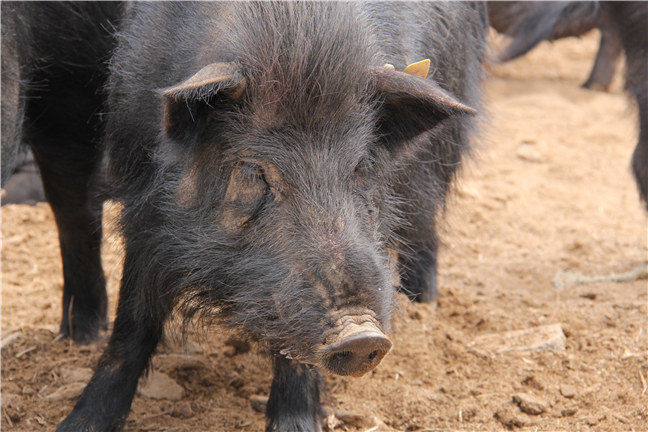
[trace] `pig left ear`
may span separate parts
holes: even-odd
[[[379,123],[379,133],[389,147],[394,147],[438,126],[443,120],[455,116],[476,114],[475,110],[463,104],[442,89],[434,82],[411,73],[400,72],[387,67],[376,67],[371,70],[371,79],[381,104]]]
[[[244,90],[246,82],[235,63],[213,63],[201,69],[195,74],[179,84],[163,89],[160,92],[164,100],[164,125],[166,133],[171,137],[179,140],[185,138],[190,131],[194,131],[202,119],[205,108],[214,106],[214,104],[231,103],[240,97]]]

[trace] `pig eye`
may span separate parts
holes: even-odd
[[[371,166],[371,162],[367,159],[363,157],[357,164],[354,169],[352,176],[352,182],[358,186],[361,186],[364,182],[364,180]]]
[[[354,175],[361,175],[362,173],[363,167],[361,163],[359,163],[355,166],[354,171]]]
[[[270,192],[270,187],[266,179],[262,168],[257,164],[245,162],[239,162],[233,169],[225,195],[225,202],[239,209],[250,208],[250,206],[255,206]]]
[[[238,232],[249,221],[253,219],[263,207],[268,200],[270,187],[266,180],[263,169],[257,164],[245,162],[240,162],[233,168],[225,194],[222,208],[223,212],[220,222],[224,227],[233,232]]]
[[[263,170],[259,165],[246,162],[240,163],[239,169],[243,180],[247,185],[252,187],[260,185],[264,186],[264,194],[266,194],[270,191],[270,187],[267,181],[265,174]]]

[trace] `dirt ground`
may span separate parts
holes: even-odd
[[[440,259],[440,300],[436,306],[403,303],[393,334],[394,349],[374,372],[360,379],[328,378],[330,404],[339,414],[328,419],[330,430],[373,431],[502,430],[648,430],[647,280],[569,284],[576,273],[586,277],[626,272],[647,262],[647,220],[628,166],[636,138],[636,114],[621,91],[621,78],[617,76],[610,94],[580,89],[589,71],[597,48],[598,33],[582,38],[543,44],[523,59],[490,70],[485,89],[487,115],[475,160],[468,163],[447,211],[443,232],[444,247]],[[2,431],[50,431],[67,414],[100,353],[102,343],[82,348],[55,339],[59,316],[62,277],[56,230],[50,208],[44,204],[34,207],[16,205],[2,208]],[[250,396],[267,395],[270,382],[269,361],[256,350],[240,353],[224,343],[228,336],[220,328],[210,328],[181,356],[168,349],[154,359],[154,367],[181,386],[175,400],[136,396],[126,431],[203,431],[262,430],[265,416],[252,405]],[[481,335],[536,327],[560,323],[566,337],[565,349],[494,354],[470,344]],[[103,254],[112,311],[116,303],[121,254],[117,237],[109,232]]]

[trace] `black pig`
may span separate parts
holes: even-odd
[[[58,431],[115,431],[123,428],[138,381],[162,337],[163,324],[175,307],[186,314],[214,318],[243,330],[267,347],[274,359],[274,376],[267,409],[267,430],[320,430],[319,368],[342,375],[359,376],[374,368],[390,349],[389,328],[399,276],[404,290],[423,302],[436,296],[436,217],[469,144],[474,108],[478,108],[487,19],[484,5],[460,3],[253,3],[136,3],[129,6],[111,63],[105,143],[105,178],[110,197],[122,202],[121,228],[125,242],[125,260],[117,314],[112,336],[91,380],[73,410],[59,426]],[[432,61],[429,79],[402,72],[407,64],[427,58]],[[87,263],[80,263],[73,270],[83,272]]]
[[[639,115],[639,139],[632,158],[632,168],[638,187],[641,198],[648,206],[648,4],[643,2],[493,2],[488,4],[491,23],[498,31],[506,32],[515,38],[499,56],[500,60],[507,61],[527,52],[543,39],[553,40],[564,37],[580,35],[597,26],[602,32],[601,45],[598,52],[593,71],[584,86],[590,88],[607,88],[613,76],[615,62],[620,53],[624,52],[626,57],[625,88],[637,106]]]
[[[619,31],[614,23],[613,12],[622,2],[588,2],[497,1],[488,3],[490,25],[501,33],[511,36],[513,40],[497,57],[499,61],[504,62],[512,60],[525,54],[543,40],[551,41],[563,38],[582,35],[596,27],[601,31],[601,38],[596,58],[590,75],[582,86],[589,89],[604,91],[608,89],[613,78],[616,64],[623,50]]]

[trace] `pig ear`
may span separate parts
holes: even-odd
[[[475,110],[463,104],[439,87],[435,82],[410,73],[401,72],[385,67],[379,67],[371,70],[371,77],[381,104],[379,123],[379,133],[389,147],[393,147],[435,127],[441,122],[449,117],[461,115],[474,114]]]
[[[179,84],[160,90],[161,94],[164,100],[164,125],[166,133],[173,138],[180,139],[186,136],[189,131],[194,131],[201,118],[201,110],[216,103],[232,102],[240,97],[245,88],[246,82],[235,63],[213,63],[201,69],[195,74]]]

